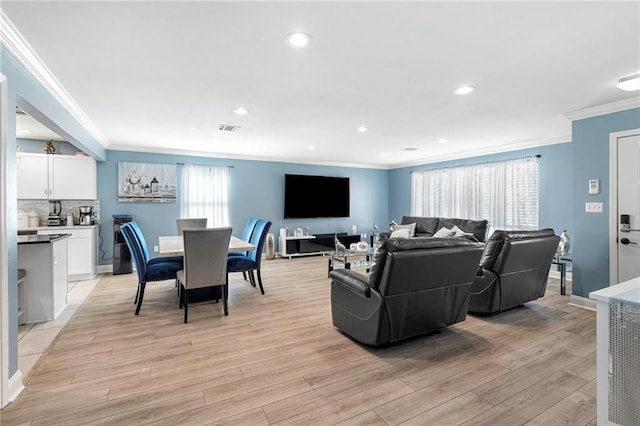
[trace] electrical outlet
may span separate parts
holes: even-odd
[[[154,245],[154,251],[156,254],[159,250],[158,245]]]
[[[585,203],[585,212],[590,213],[602,213],[603,211],[603,203],[601,202],[589,202]]]

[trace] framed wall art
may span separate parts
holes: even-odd
[[[176,189],[177,185],[176,174],[176,164],[158,164],[118,162],[118,202],[159,202],[163,203],[172,202],[176,202]]]

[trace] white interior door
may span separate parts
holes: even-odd
[[[636,134],[617,138],[617,207],[616,211],[617,231],[617,282],[623,282],[640,276],[640,134]]]

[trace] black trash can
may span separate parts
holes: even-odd
[[[131,215],[120,214],[116,215],[113,215],[113,228],[114,232],[113,241],[114,245],[113,250],[113,275],[132,273],[132,261],[130,252],[120,228],[122,224],[132,221],[134,217]]]

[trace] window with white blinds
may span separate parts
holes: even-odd
[[[220,227],[229,225],[229,172],[228,167],[214,166],[191,165],[185,164],[182,170],[182,194],[181,217],[188,218],[208,218],[208,227]]]
[[[448,217],[471,219],[487,219],[491,229],[538,229],[538,157],[527,157],[517,159],[450,168],[413,172],[411,180],[412,187],[411,206],[411,214],[415,216]]]

